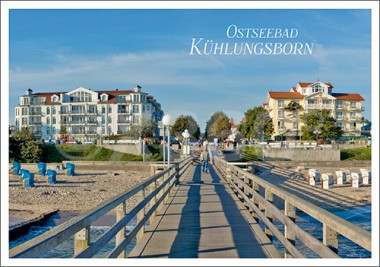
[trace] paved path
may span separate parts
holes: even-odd
[[[170,258],[268,258],[266,246],[262,245],[251,229],[259,226],[254,221],[246,219],[240,210],[245,210],[238,199],[233,195],[229,194],[229,188],[211,167],[209,174],[201,173],[201,165],[189,167],[188,172],[184,174],[175,194],[170,198],[156,218],[155,222],[147,231],[142,239],[128,257],[131,258],[136,257],[149,258],[153,257]]]

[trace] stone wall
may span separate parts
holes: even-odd
[[[114,151],[115,151],[123,153],[133,154],[135,155],[139,155],[142,153],[142,149],[141,149],[139,144],[104,144],[100,146]]]

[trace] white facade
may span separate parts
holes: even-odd
[[[362,103],[364,99],[360,94],[354,93],[333,93],[333,85],[330,83],[325,83],[318,81],[313,83],[309,82],[299,82],[296,87],[292,87],[289,92],[268,92],[266,100],[268,102],[263,105],[268,111],[270,116],[273,120],[274,128],[273,139],[277,136],[293,138],[299,140],[303,123],[301,119],[301,115],[312,110],[320,109],[325,109],[330,110],[331,114],[336,120],[336,125],[342,128],[345,136],[361,136],[362,118],[362,111],[364,111],[364,107]],[[298,112],[294,111],[288,111],[284,108],[292,102],[295,102],[301,106],[302,110]]]
[[[31,89],[27,90],[26,95],[21,96],[19,104],[15,109],[15,120],[16,129],[23,127],[28,127],[34,133],[37,138],[45,140],[58,140],[66,137],[67,141],[88,142],[93,142],[97,137],[124,134],[130,129],[131,125],[139,123],[142,118],[152,121],[161,121],[163,113],[160,106],[153,97],[142,91],[140,86],[137,86],[132,90],[93,91],[83,87],[77,88],[68,92],[33,93]],[[66,136],[60,134],[60,132],[67,132]]]

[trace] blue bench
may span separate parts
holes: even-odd
[[[75,165],[71,163],[66,163],[67,175],[70,176],[74,176],[75,174]]]
[[[37,164],[38,170],[38,174],[42,176],[45,176],[46,174],[46,163],[42,162],[38,162]]]
[[[46,180],[46,181],[48,184],[52,184],[56,183],[56,176],[57,172],[54,170],[47,170],[47,176],[48,176]]]
[[[14,162],[13,161],[12,166],[14,170],[14,175],[21,175],[20,171],[21,169],[21,164],[18,162]]]

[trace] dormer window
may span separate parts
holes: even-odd
[[[105,101],[108,100],[108,95],[104,93],[103,95],[102,93],[101,97],[100,95],[101,101]]]

